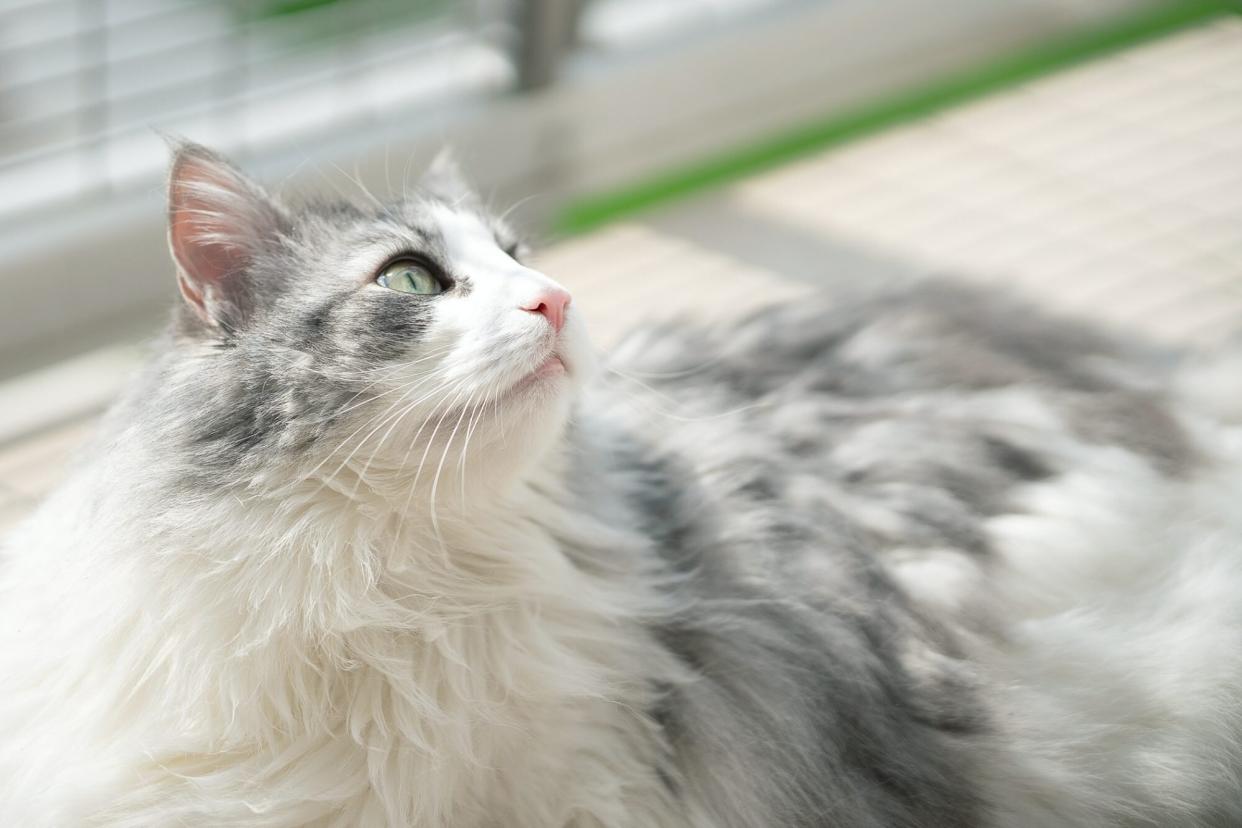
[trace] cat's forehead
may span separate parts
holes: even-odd
[[[416,197],[368,207],[347,203],[311,204],[303,214],[303,227],[307,234],[318,235],[323,239],[334,239],[350,246],[361,246],[403,244],[431,254],[445,256],[472,244],[495,243],[498,236],[506,232],[503,227],[472,205],[454,203],[433,197]]]

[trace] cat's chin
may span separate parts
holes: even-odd
[[[553,381],[559,380],[567,377],[568,369],[563,359],[557,354],[553,353],[546,358],[535,370],[521,379],[510,389],[510,393],[517,393],[531,389],[535,386],[546,385]]]
[[[566,360],[560,354],[553,352],[546,357],[535,369],[517,379],[501,394],[499,402],[502,406],[507,404],[521,406],[537,404],[539,400],[549,397],[556,397],[568,392],[571,384],[571,373]]]
[[[556,341],[543,346],[547,349],[533,361],[534,367],[516,378],[496,399],[496,411],[501,421],[500,432],[510,451],[522,456],[523,461],[538,461],[562,433],[575,400],[581,390],[594,374],[595,366],[592,353],[584,336],[572,327],[567,327],[565,334]]]

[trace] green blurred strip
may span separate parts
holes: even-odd
[[[293,15],[331,5],[341,5],[345,0],[276,0],[260,5],[258,10],[253,13],[256,18],[275,17]]]
[[[1242,7],[1228,0],[1174,0],[1102,27],[1075,33],[996,62],[808,125],[755,145],[736,150],[610,193],[584,198],[567,206],[553,222],[553,229],[559,236],[581,233],[664,202],[718,186],[830,146],[845,143],[906,121],[917,119],[962,102],[1092,58],[1102,56],[1219,16],[1242,11]]]
[[[445,13],[453,9],[453,0],[264,0],[260,2],[245,2],[234,0],[233,6],[240,20],[246,22],[294,19],[306,12],[314,12],[330,7],[340,10],[341,14],[332,19],[332,28],[327,30],[326,34],[339,36],[341,23],[375,24],[378,16],[386,22],[403,25],[417,24],[420,20]],[[349,16],[345,16],[345,11],[354,12]]]

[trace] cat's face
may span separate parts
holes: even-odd
[[[397,489],[471,471],[500,479],[539,457],[563,426],[574,390],[591,368],[591,352],[573,300],[562,286],[518,261],[519,245],[506,226],[488,216],[448,164],[437,164],[414,193],[394,203],[364,206],[332,204],[289,209],[251,183],[223,160],[198,146],[179,148],[170,188],[170,239],[185,305],[180,329],[207,381],[226,386],[231,411],[204,411],[196,431],[226,435],[204,449],[248,454],[225,462],[286,462],[299,452],[327,476]],[[220,424],[241,423],[236,432]]]

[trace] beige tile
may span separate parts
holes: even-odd
[[[25,499],[11,497],[7,498],[0,494],[0,542],[17,523],[32,511],[34,505],[32,501]]]
[[[58,427],[0,448],[0,485],[24,498],[39,498],[46,494],[64,477],[71,459],[93,433],[95,426],[94,420],[85,420]]]
[[[1234,18],[1013,89],[931,119],[738,186],[735,195],[751,209],[809,232],[880,250],[929,270],[959,274],[967,281],[1015,286],[1041,302],[1171,340],[1198,343],[1229,330],[1242,331],[1242,309],[1235,301],[1242,277],[1242,94],[1230,94],[1220,80],[1227,67],[1242,66],[1242,19]]]
[[[584,239],[580,239],[542,253],[532,263],[570,288],[576,305],[585,316],[593,342],[605,348],[637,323],[683,316],[707,320],[727,318],[782,298],[805,293],[809,288],[772,272],[748,266],[718,252],[645,226],[621,225]]]

